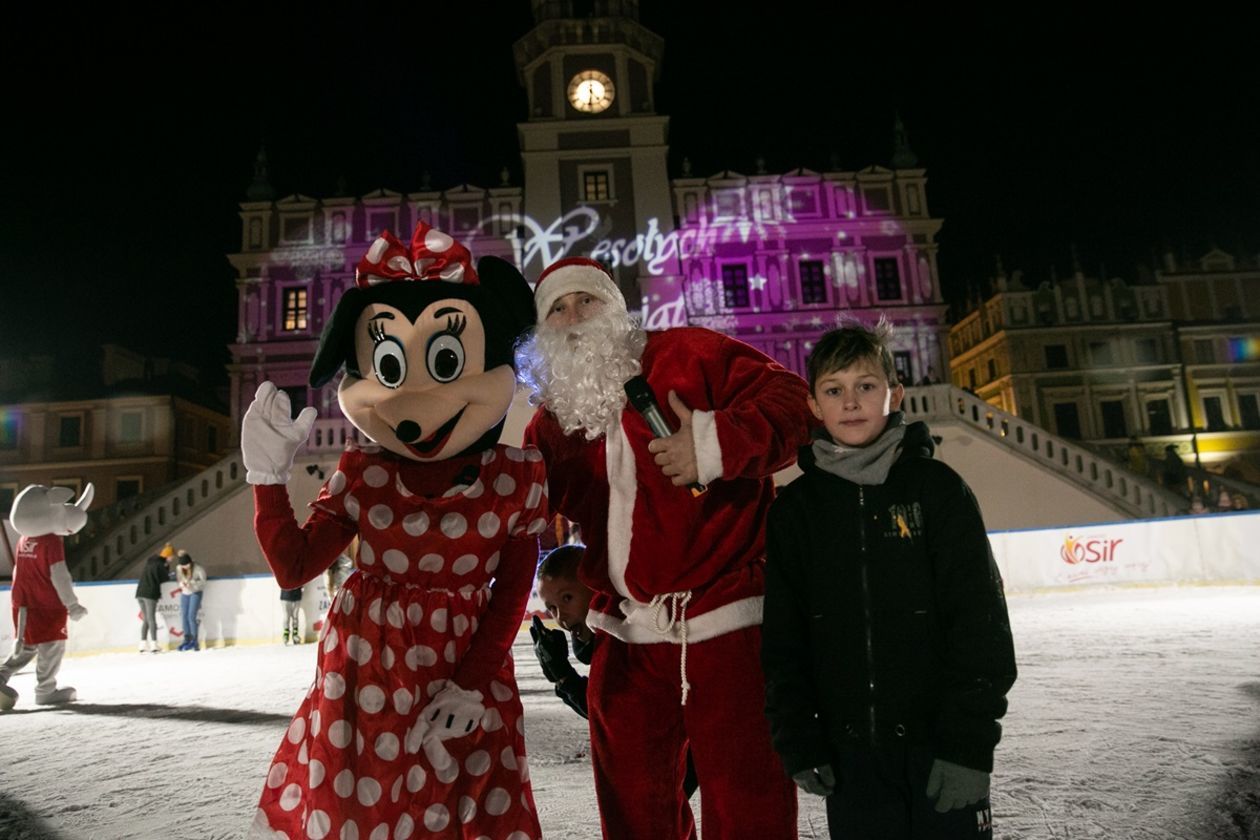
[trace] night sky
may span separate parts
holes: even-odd
[[[52,351],[110,341],[195,362],[220,383],[236,319],[235,288],[225,254],[240,248],[237,214],[260,143],[265,142],[277,195],[362,194],[382,186],[400,192],[419,190],[424,171],[439,190],[465,181],[493,187],[504,164],[521,183],[515,124],[526,116],[526,95],[517,85],[510,44],[532,26],[527,2],[520,0],[442,12],[429,9],[409,20],[376,20],[295,6],[285,14],[253,8],[228,20],[149,19],[143,27],[122,19],[15,20],[4,63],[8,117],[0,253],[6,301],[0,309],[0,356]],[[696,176],[728,169],[751,174],[759,154],[773,173],[801,166],[826,171],[833,157],[847,170],[889,163],[894,115],[900,112],[928,178],[929,209],[943,221],[940,265],[947,298],[959,303],[992,273],[995,255],[1036,279],[1069,273],[1074,245],[1086,270],[1133,278],[1164,249],[1195,257],[1214,244],[1237,253],[1260,254],[1260,73],[1244,22],[1223,17],[1115,22],[1057,16],[1031,24],[966,11],[926,18],[906,5],[860,14],[838,3],[830,13],[768,15],[765,7],[644,0],[641,21],[667,39],[656,108],[670,117],[671,174],[689,157]]]

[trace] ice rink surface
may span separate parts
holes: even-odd
[[[1260,587],[1194,587],[1080,591],[1009,598],[1020,670],[993,775],[995,836],[1005,838],[1168,838],[1260,838]],[[18,674],[10,684],[23,694],[16,709],[0,718],[0,838],[217,840],[245,835],[272,755],[313,676],[316,645],[285,647],[278,644],[187,653],[115,654],[66,659],[61,682],[77,687],[81,701],[59,710],[32,706],[33,671]],[[528,754],[535,797],[546,838],[598,838],[585,723],[554,697],[521,633],[514,652],[526,714]],[[800,837],[827,837],[821,801],[801,794]]]

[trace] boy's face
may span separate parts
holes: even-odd
[[[575,579],[544,576],[539,579],[538,593],[550,615],[567,631],[576,632],[585,631],[585,621],[593,593],[590,589]]]
[[[836,443],[850,447],[863,447],[874,441],[884,431],[889,413],[899,409],[904,395],[904,388],[899,384],[895,387],[890,387],[886,376],[876,360],[863,359],[846,368],[826,373],[816,380],[813,393],[809,398],[809,405],[815,417],[822,421],[829,435]]]

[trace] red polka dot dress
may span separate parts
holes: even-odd
[[[418,489],[425,465],[366,448],[347,450],[316,501],[311,521],[334,519],[360,535],[357,569],[335,597],[320,638],[316,678],[282,740],[268,773],[252,836],[350,840],[404,840],[411,837],[465,838],[469,840],[535,840],[541,836],[529,782],[521,705],[508,648],[519,627],[537,556],[537,537],[548,520],[545,471],[539,451],[501,446],[466,457],[462,482],[442,492],[426,494]],[[411,735],[421,711],[447,679],[468,690],[481,690],[486,713],[471,734],[441,742],[451,758],[434,761]],[[446,475],[460,464],[443,460]]]

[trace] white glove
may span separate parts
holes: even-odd
[[[472,732],[480,722],[485,712],[482,692],[464,689],[449,680],[437,693],[420,714],[416,729],[424,728],[414,736],[417,741],[424,742],[436,739],[440,741],[464,736]]]
[[[245,414],[242,422],[241,439],[242,456],[247,471],[246,482],[253,485],[284,484],[288,482],[297,450],[307,439],[317,415],[316,408],[305,407],[295,419],[291,419],[291,407],[288,394],[279,390],[271,381],[265,381],[259,385],[254,399]]]
[[[962,808],[975,803],[988,796],[990,788],[990,773],[969,768],[936,758],[930,771],[926,793],[928,799],[936,799],[935,810],[940,813]]]
[[[88,611],[80,604],[76,603],[68,607],[68,614],[70,619],[77,621],[86,616]]]

